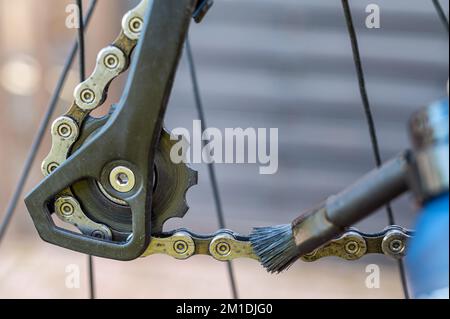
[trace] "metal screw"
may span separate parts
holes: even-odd
[[[128,175],[127,175],[124,173],[119,173],[117,176],[117,182],[122,186],[128,185],[129,181]]]
[[[74,206],[70,203],[69,202],[65,202],[60,206],[60,210],[63,216],[64,215],[65,217],[69,217],[73,215],[75,211],[75,210]]]
[[[134,187],[136,182],[134,173],[128,168],[123,166],[118,166],[111,171],[109,179],[111,186],[117,191],[121,193],[126,193],[131,191]]]
[[[350,254],[356,254],[358,252],[359,248],[359,244],[355,241],[354,242],[353,240],[346,243],[345,248],[346,252]]]
[[[135,17],[131,19],[129,23],[130,30],[134,33],[139,33],[142,31],[142,27],[143,23],[142,19],[138,17]]]
[[[174,244],[174,248],[175,252],[181,255],[182,254],[186,253],[188,250],[188,245],[186,241],[182,240],[177,240]]]
[[[81,99],[81,101],[88,104],[94,102],[95,98],[95,93],[90,89],[83,89],[80,95]]]
[[[108,54],[104,59],[104,63],[107,68],[112,69],[116,69],[119,64],[119,60],[117,56],[113,54]]]

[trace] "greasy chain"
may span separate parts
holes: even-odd
[[[42,173],[47,176],[56,169],[68,158],[70,151],[79,138],[82,125],[91,112],[102,105],[106,99],[109,84],[130,66],[131,54],[137,43],[144,24],[144,15],[150,0],[142,0],[136,7],[128,12],[122,19],[122,31],[115,41],[98,54],[96,67],[90,77],[76,87],[74,93],[74,100],[66,113],[54,121],[51,128],[52,142],[51,151],[42,163]],[[158,237],[153,237],[142,257],[157,254],[165,254],[178,259],[186,259],[194,255],[208,255],[220,261],[227,261],[242,257],[254,259],[259,259],[253,251],[248,237],[244,237],[228,230],[221,230],[211,235],[198,235],[184,229]],[[358,259],[367,254],[374,253],[384,254],[396,258],[403,257],[408,240],[413,232],[397,226],[390,226],[378,234],[365,234],[353,229],[348,230],[340,238],[333,240],[309,254],[303,256],[302,260],[309,262],[328,256],[335,256],[348,260]],[[112,232],[107,226],[92,221],[83,211],[81,206],[69,188],[61,192],[55,200],[55,210],[58,217],[65,222],[74,225],[85,235],[106,239],[112,239]]]
[[[149,246],[146,251],[142,256],[145,257],[154,254],[165,254],[178,259],[186,259],[194,255],[208,255],[220,261],[227,261],[239,258],[249,258],[259,260],[253,251],[249,238],[241,236],[229,230],[220,230],[214,234],[207,236],[201,236],[193,233],[187,230],[178,230],[171,235],[166,237],[153,237]],[[356,260],[368,254],[383,254],[397,259],[403,257],[407,248],[408,240],[412,237],[413,232],[398,226],[393,225],[385,228],[382,232],[375,234],[366,234],[352,228],[347,231],[340,237],[331,241],[319,248],[301,258],[304,262],[312,262],[324,257],[333,256],[339,257],[346,260]]]

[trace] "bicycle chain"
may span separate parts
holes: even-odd
[[[66,113],[54,121],[51,128],[52,144],[50,152],[43,162],[41,168],[43,175],[48,176],[68,158],[70,151],[79,138],[81,129],[89,114],[103,104],[106,99],[110,83],[129,68],[132,51],[137,44],[144,22],[144,15],[150,0],[142,0],[136,7],[128,12],[122,19],[122,29],[120,34],[112,44],[100,51],[97,58],[96,66],[90,77],[76,87],[74,93],[74,100]],[[242,236],[230,230],[220,230],[210,235],[199,235],[185,229],[181,229],[159,237],[153,237],[149,246],[142,256],[144,257],[155,254],[165,254],[178,259],[186,259],[196,255],[208,255],[220,261],[228,261],[243,257],[258,260],[248,237]],[[406,249],[407,241],[413,233],[398,226],[390,226],[378,234],[365,234],[353,229],[348,230],[339,238],[332,241],[301,258],[304,262],[311,262],[327,256],[335,256],[348,260],[356,260],[369,253],[376,253],[383,254],[396,258],[402,258]],[[111,231],[107,226],[92,221],[84,212],[69,187],[61,192],[55,200],[55,213],[63,221],[75,226],[84,234],[104,239],[112,239]]]
[[[91,112],[101,106],[106,99],[110,83],[121,74],[129,68],[133,48],[135,48],[144,24],[144,16],[150,0],[142,0],[136,7],[128,12],[122,19],[122,29],[120,34],[113,43],[99,52],[95,68],[92,74],[75,88],[74,95],[74,100],[66,113],[54,121],[51,128],[52,144],[50,152],[43,162],[41,168],[42,173],[47,176],[60,166],[68,157],[70,151],[80,136],[81,127]],[[74,196],[72,191],[68,187],[57,196],[55,203],[55,214],[63,221],[75,226],[84,234],[104,239],[112,239],[111,230],[106,226],[92,221],[83,211],[80,205]]]
[[[148,248],[142,257],[144,257],[155,254],[163,254],[168,255],[177,259],[187,259],[195,255],[208,255],[219,261],[229,261],[239,258],[249,258],[259,260],[254,252],[250,242],[249,237],[242,236],[230,230],[222,230],[210,235],[199,235],[185,229],[181,229],[161,237],[153,237]],[[385,228],[382,232],[375,234],[366,234],[352,228],[347,231],[340,237],[327,243],[323,246],[304,256],[301,259],[306,262],[312,262],[324,257],[335,256],[347,260],[356,260],[368,254],[383,254],[398,259],[403,257],[407,249],[408,241],[412,236],[413,232],[398,226],[394,225]]]

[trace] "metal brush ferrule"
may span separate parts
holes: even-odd
[[[414,114],[410,122],[410,135],[414,152],[411,160],[410,185],[420,203],[449,191],[449,137],[448,98],[430,106]]]
[[[300,255],[309,253],[320,246],[326,243],[328,240],[333,238],[342,233],[344,229],[338,227],[329,221],[327,211],[327,204],[323,203],[319,208],[312,210],[298,219],[293,224],[293,234],[296,246],[300,249]]]
[[[356,223],[408,190],[407,178],[408,172],[408,162],[406,159],[406,154],[402,154],[369,173],[339,194],[329,197],[324,203],[295,220],[292,224],[294,239],[300,255],[308,253],[340,235],[348,227]]]

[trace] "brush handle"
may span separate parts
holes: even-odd
[[[323,204],[293,221],[292,226],[294,240],[300,256],[308,253],[340,235],[349,227],[360,221],[408,190],[412,190],[416,197],[418,203],[424,203],[448,192],[449,178],[449,145],[448,98],[419,111],[412,118],[410,124],[410,132],[413,150],[397,157],[374,170],[352,185],[337,195],[329,197]]]
[[[408,170],[408,163],[406,154],[403,154],[387,162],[382,166],[372,171],[355,183],[337,195],[331,196],[322,204],[293,221],[292,226],[294,239],[300,255],[308,253],[320,246],[342,234],[346,228],[363,219],[378,209],[408,190],[407,176]]]
[[[409,168],[407,158],[407,154],[403,154],[387,162],[379,168],[369,173],[358,181],[337,195],[328,198],[327,203],[327,216],[332,223],[340,227],[348,227],[358,222],[404,193],[409,190],[407,179]]]

